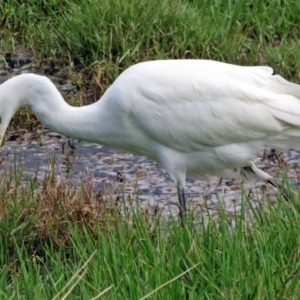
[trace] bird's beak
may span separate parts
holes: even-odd
[[[4,137],[5,135],[5,133],[9,123],[9,122],[10,121],[6,122],[2,119],[0,117],[0,147],[4,145],[5,141]]]

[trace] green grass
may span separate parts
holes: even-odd
[[[99,79],[103,89],[111,83],[122,70],[135,63],[146,60],[164,58],[200,58],[213,59],[246,65],[253,65],[269,64],[287,78],[295,80],[299,66],[300,5],[298,1],[267,1],[254,0],[250,1],[190,0],[157,0],[149,1],[145,0],[121,1],[116,0],[58,1],[31,0],[26,2],[15,0],[8,0],[0,7],[1,49],[16,51],[21,48],[31,49],[38,60],[46,57],[50,60],[59,61],[62,66],[68,65],[73,71],[79,68]]]
[[[99,296],[103,299],[297,299],[300,287],[300,211],[297,205],[298,197],[292,198],[289,203],[279,198],[276,205],[265,200],[263,205],[257,209],[243,210],[241,214],[232,219],[222,209],[216,218],[188,218],[184,229],[178,220],[172,219],[168,222],[146,212],[141,209],[134,212],[130,207],[124,211],[122,203],[116,203],[112,198],[107,202],[95,199],[92,195],[92,182],[87,182],[78,190],[63,181],[57,181],[53,173],[42,181],[32,180],[25,186],[20,184],[19,172],[9,172],[1,176],[0,197],[1,204],[0,221],[0,299],[95,299]],[[246,198],[245,204],[251,205]]]
[[[0,299],[144,299],[297,299],[299,294],[300,230],[300,217],[297,196],[288,203],[278,198],[276,207],[265,199],[265,204],[251,212],[250,216],[243,212],[233,220],[222,209],[217,219],[187,219],[186,228],[181,228],[177,219],[166,223],[156,215],[152,216],[142,209],[134,213],[112,199],[106,203],[92,196],[92,183],[85,184],[78,190],[62,181],[58,182],[52,174],[42,182],[31,177],[24,187],[20,182],[20,169],[15,172],[1,172],[0,183]],[[43,1],[33,0],[26,1],[8,0],[0,4],[0,53],[10,52],[16,54],[25,49],[34,53],[36,65],[53,62],[80,86],[79,102],[84,103],[84,87],[92,86],[96,99],[126,67],[141,61],[164,58],[199,58],[212,59],[245,65],[271,65],[277,73],[297,83],[300,64],[300,5],[299,1],[180,0],[132,0]],[[235,229],[230,225],[232,221],[236,224]]]

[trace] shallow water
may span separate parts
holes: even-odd
[[[147,158],[115,150],[105,146],[70,140],[56,133],[44,129],[38,134],[20,130],[16,131],[10,129],[6,138],[7,142],[0,152],[3,159],[2,164],[3,168],[9,167],[14,159],[24,170],[24,182],[28,176],[37,176],[42,179],[50,170],[50,161],[54,154],[56,158],[55,168],[57,176],[63,178],[68,177],[71,183],[78,185],[87,178],[92,178],[95,192],[107,191],[115,196],[121,195],[130,196],[138,199],[141,206],[148,206],[153,209],[157,206],[164,209],[165,214],[178,213],[176,187],[168,175],[159,164]],[[220,179],[215,177],[209,183],[204,181],[187,179],[187,191],[191,208],[195,211],[200,213],[208,206],[212,211],[217,210],[221,203],[227,212],[233,214],[241,208],[241,196],[240,183],[232,179],[223,180],[220,184]],[[11,66],[0,66],[0,77],[9,75],[35,71],[31,57],[25,59],[23,53],[15,62],[11,61]],[[254,204],[258,204],[266,196],[274,197],[277,190],[263,182],[259,181],[254,185],[245,185],[246,193],[253,192],[249,194]],[[284,154],[284,158],[289,167],[289,175],[293,182],[298,183],[298,176],[300,152],[296,151],[290,151]],[[258,159],[257,166],[267,171],[276,178],[279,169],[277,163],[270,160]],[[56,86],[62,93],[76,88],[69,79],[57,80],[60,84]]]

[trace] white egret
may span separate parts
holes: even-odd
[[[271,182],[272,177],[255,166],[252,160],[265,149],[272,148],[283,150],[298,146],[300,139],[300,86],[289,82],[278,75],[273,75],[273,68],[260,66],[246,67],[205,60],[159,60],[140,63],[125,70],[107,90],[99,101],[91,105],[80,107],[73,107],[66,103],[53,83],[47,77],[31,74],[25,74],[14,77],[0,85],[0,138],[1,142],[10,120],[20,107],[29,106],[40,121],[47,127],[63,135],[86,141],[105,145],[146,156],[161,163],[177,185],[181,213],[186,210],[185,180],[187,175],[195,178],[213,175],[226,176],[241,175],[247,177],[251,175]]]

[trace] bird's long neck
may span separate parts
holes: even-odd
[[[61,95],[52,82],[45,77],[32,74],[25,74],[12,78],[0,86],[0,95],[7,95],[2,98],[0,97],[1,104],[0,108],[7,110],[2,114],[8,116],[9,120],[19,108],[25,106],[30,106],[37,118],[48,128],[63,135],[86,141],[118,147],[118,126],[122,125],[116,120],[112,123],[116,126],[112,126],[111,118],[109,110],[105,106],[104,101],[101,100],[94,104],[81,107],[73,107],[66,103]]]
[[[38,119],[48,128],[65,136],[85,141],[99,143],[97,144],[108,145],[115,147],[120,148],[119,142],[120,138],[120,128],[125,125],[117,123],[121,120],[115,120],[115,116],[111,116],[110,110],[106,106],[107,101],[102,99],[93,104],[80,107],[73,107],[66,103],[61,96],[59,104],[52,106],[53,100],[50,94],[41,98],[35,100],[38,102],[43,102],[46,104],[41,111],[38,105],[31,105],[31,107]],[[124,134],[126,132],[125,128],[121,128]],[[57,101],[58,96],[54,97]]]
[[[49,110],[48,114],[41,113],[35,110],[33,106],[32,108],[39,120],[48,128],[65,136],[87,141],[92,142],[100,143],[104,144],[107,138],[110,133],[105,131],[105,127],[101,126],[100,122],[102,115],[101,105],[92,104],[87,106],[79,107],[73,107],[65,103],[63,105],[56,109]]]

